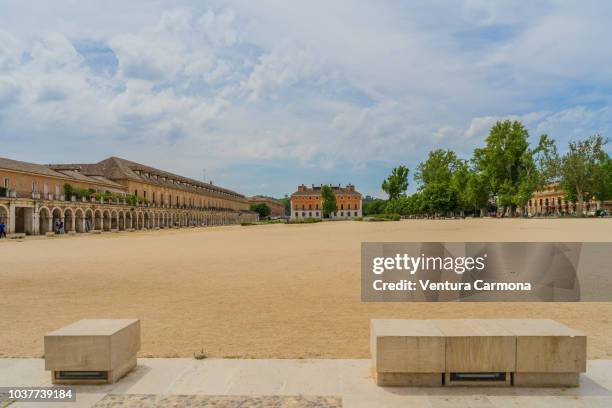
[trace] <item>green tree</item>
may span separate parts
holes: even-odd
[[[490,195],[489,184],[487,180],[483,174],[475,172],[471,172],[469,175],[466,191],[467,201],[474,210],[479,211],[481,217],[484,215],[489,202]]]
[[[258,213],[260,219],[264,219],[270,215],[271,211],[270,207],[265,203],[256,203],[250,205],[250,211],[252,211]]]
[[[528,139],[529,135],[527,129],[518,121],[507,120],[502,122],[498,122],[492,127],[486,140],[486,146],[475,150],[474,159],[477,170],[483,173],[488,182],[492,195],[497,198],[498,205],[502,207],[502,217],[510,208],[510,214],[514,215],[517,207],[524,207],[534,191],[541,186],[546,177],[553,176],[548,172],[554,172],[556,150],[552,141],[545,135],[541,136],[538,145],[535,149],[530,149]]]
[[[322,204],[322,210],[324,218],[329,218],[330,214],[337,212],[337,204],[336,197],[332,189],[329,185],[323,185],[321,189],[321,196],[323,201]]]
[[[386,212],[386,207],[387,201],[380,199],[376,199],[371,201],[364,201],[363,206],[363,216],[374,214],[380,214]]]
[[[290,198],[286,196],[283,198],[279,199],[279,201],[283,204],[286,217],[287,215],[288,217],[291,213],[291,207]]]
[[[474,209],[470,202],[468,192],[468,185],[471,173],[469,166],[465,160],[458,159],[456,168],[451,176],[450,187],[454,193],[456,198],[456,210],[460,212],[462,216],[465,215],[465,211],[470,211]]]
[[[453,189],[451,184],[453,176],[462,162],[457,157],[453,151],[439,149],[430,152],[427,160],[419,164],[414,179],[420,183],[419,190],[421,197],[425,202],[426,209],[430,214],[438,215],[457,210],[457,192]]]
[[[583,140],[570,142],[568,152],[562,157],[560,166],[561,178],[561,185],[565,192],[567,200],[577,202],[577,211],[579,216],[583,216],[584,212],[584,202],[589,200],[595,196],[595,191],[603,186],[602,190],[597,193],[601,196],[606,196],[606,190],[605,183],[600,183],[600,178],[608,165],[605,160],[607,155],[603,149],[608,140],[599,135],[595,135]]]
[[[404,195],[407,190],[409,183],[408,181],[409,169],[401,164],[400,166],[393,169],[391,175],[389,175],[387,179],[383,181],[382,185],[382,189],[388,194],[390,200],[394,200]]]
[[[600,207],[603,208],[603,202],[612,199],[612,160],[608,154],[602,151],[596,167],[594,176],[593,193],[594,198],[600,203]]]

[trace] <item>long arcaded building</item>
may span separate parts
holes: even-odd
[[[7,234],[24,233],[30,235],[53,233],[58,231],[57,226],[63,226],[62,232],[110,231],[234,224],[244,221],[257,221],[257,214],[250,211],[248,200],[242,195],[231,190],[185,177],[116,157],[111,157],[95,164],[64,164],[42,165],[0,158],[0,222],[5,223]]]

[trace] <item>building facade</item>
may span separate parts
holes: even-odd
[[[249,197],[248,200],[250,205],[256,204],[260,204],[262,203],[267,205],[271,210],[270,217],[275,218],[282,218],[286,216],[285,211],[285,207],[282,202],[278,200],[271,197],[259,195],[257,196]]]
[[[323,218],[321,189],[323,185],[307,187],[303,183],[291,196],[291,214],[290,218],[293,220],[304,218]],[[337,207],[337,211],[330,215],[330,219],[350,219],[362,216],[362,194],[355,190],[355,185],[348,184],[346,187],[339,186],[330,186],[336,197]]]
[[[532,216],[548,216],[568,214],[575,214],[577,209],[577,203],[570,202],[566,200],[564,191],[560,187],[558,183],[547,185],[542,191],[535,191],[527,205],[527,215]],[[594,215],[597,210],[602,209],[608,211],[612,211],[612,201],[606,201],[603,204],[593,200],[585,202],[583,210],[586,215]]]
[[[205,183],[116,157],[112,157],[95,164],[65,164],[43,165],[0,158],[0,219],[6,226],[7,234],[20,233],[34,235],[58,232],[56,227],[60,222],[65,232],[113,231],[230,224],[257,220],[257,214],[250,212],[248,200],[241,194],[209,183]],[[78,190],[80,194],[69,192]]]

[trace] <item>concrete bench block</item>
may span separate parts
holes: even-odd
[[[579,373],[586,371],[586,336],[555,321],[544,319],[452,319],[446,320],[371,320],[371,349],[374,372],[378,384],[384,386],[498,386],[563,387],[579,386]]]
[[[514,372],[516,365],[516,337],[496,320],[480,319],[451,319],[447,320],[434,320],[434,322],[446,338],[446,373],[508,373],[507,380],[510,376],[509,373]]]
[[[51,371],[53,384],[94,384],[113,383],[119,379],[136,366],[136,355],[140,347],[140,321],[136,319],[84,319],[47,334],[44,339],[45,357],[45,369]]]
[[[555,321],[548,319],[504,319],[499,322],[517,337],[517,358],[514,382],[518,386],[568,386],[578,386],[579,373],[586,372],[587,340],[584,334]]]
[[[431,321],[420,320],[376,319],[371,321],[371,348],[374,370],[376,374],[378,384],[388,386],[407,386],[411,385],[430,386],[440,386],[445,365],[445,339],[442,333]]]

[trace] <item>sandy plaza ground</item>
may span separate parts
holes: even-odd
[[[505,220],[483,219],[479,220],[409,220],[398,222],[371,223],[350,221],[300,225],[279,225],[237,226],[93,235],[55,238],[32,238],[0,242],[0,357],[40,357],[43,353],[43,334],[82,318],[141,318],[143,340],[140,357],[190,357],[201,350],[213,357],[277,358],[367,358],[369,354],[369,318],[476,318],[499,317],[552,318],[585,332],[589,336],[588,359],[612,358],[612,303],[362,303],[360,299],[360,242],[365,241],[612,241],[612,219],[557,219]]]

